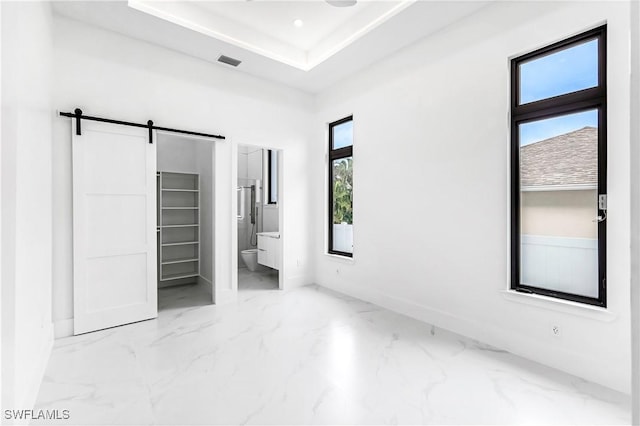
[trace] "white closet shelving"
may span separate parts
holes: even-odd
[[[159,271],[158,278],[160,282],[178,280],[197,277],[200,273],[200,210],[199,175],[194,174],[160,171],[159,176],[158,213],[159,235]]]

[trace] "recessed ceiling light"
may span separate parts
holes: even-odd
[[[300,19],[295,19],[293,22],[293,24],[294,26],[299,28],[303,26],[304,24],[304,22]]]
[[[326,2],[332,6],[339,7],[350,7],[356,5],[357,1],[358,0],[325,0]]]

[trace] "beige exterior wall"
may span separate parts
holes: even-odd
[[[597,238],[597,224],[592,222],[597,215],[597,190],[569,190],[565,191],[529,191],[521,192],[521,234],[579,238]]]

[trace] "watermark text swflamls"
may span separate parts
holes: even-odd
[[[7,420],[66,420],[70,419],[70,410],[60,410],[56,409],[50,410],[41,410],[19,409],[14,410],[6,409],[4,412],[4,419]]]

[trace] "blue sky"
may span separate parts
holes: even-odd
[[[520,125],[520,146],[523,146],[559,135],[583,128],[584,126],[598,127],[598,110],[588,110],[588,111],[572,114],[526,123]]]
[[[520,65],[520,100],[522,104],[584,89],[597,86],[598,80],[598,40],[592,40],[579,45]],[[588,126],[598,127],[597,110],[591,111],[527,123],[520,126],[520,142],[522,146]]]
[[[333,128],[333,148],[336,149],[351,145],[353,138],[353,122],[352,120],[334,127]]]

